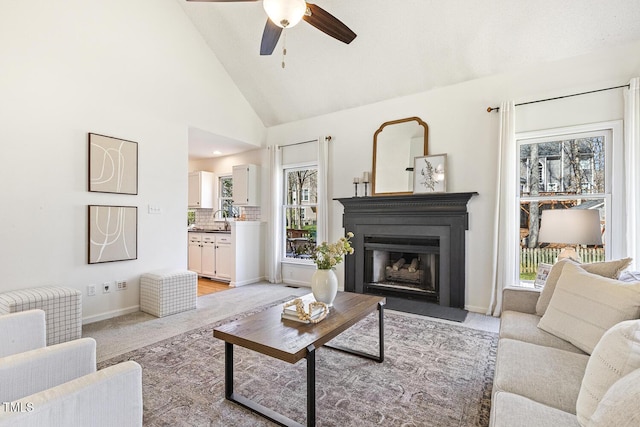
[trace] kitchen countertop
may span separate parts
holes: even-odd
[[[231,234],[231,233],[230,229],[229,231],[209,230],[191,229],[188,229],[188,232],[203,233],[208,233],[227,234]]]

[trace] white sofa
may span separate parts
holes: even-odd
[[[595,269],[598,274],[590,273],[579,267],[554,266],[547,283],[550,289],[542,296],[540,291],[526,288],[506,288],[503,293],[503,308],[493,388],[490,427],[569,427],[640,426],[640,320],[627,320],[640,318],[640,283],[625,284],[610,277],[618,275],[620,269],[613,265],[607,270],[603,264]],[[622,291],[621,299],[611,299],[610,292]],[[621,311],[628,309],[624,314],[618,312],[618,305],[626,306]],[[598,328],[589,328],[599,323]],[[604,273],[608,278],[599,276]]]
[[[0,427],[37,426],[142,426],[142,393],[141,366],[131,360],[96,372],[96,342],[91,338],[84,338],[46,347],[46,336],[45,313],[41,310],[30,310],[0,317]]]

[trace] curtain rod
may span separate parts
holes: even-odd
[[[279,146],[278,145],[278,149],[280,149],[294,146],[304,144],[316,142],[319,140],[317,139],[313,139],[315,140],[311,140],[300,142]],[[332,140],[332,137],[330,136],[326,136],[325,139],[328,143],[329,142]]]
[[[616,89],[623,88],[630,88],[630,84],[595,90],[579,93],[567,95],[551,98],[545,99],[526,102],[515,104],[515,106],[518,106],[543,102],[561,99],[576,96],[588,94]],[[488,107],[486,112],[498,111],[501,107]]]

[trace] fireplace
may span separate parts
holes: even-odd
[[[439,282],[439,262],[440,254],[439,239],[418,237],[405,238],[376,236],[365,236],[364,248],[365,252],[363,293],[384,293],[403,295],[409,298],[423,298],[434,302],[438,302]]]
[[[345,291],[387,296],[387,308],[461,321],[465,319],[466,313],[464,309],[465,291],[465,232],[468,228],[467,202],[475,193],[443,193],[421,195],[343,198],[338,199],[344,206],[343,225],[345,230],[355,233],[352,242],[355,252],[345,260]]]

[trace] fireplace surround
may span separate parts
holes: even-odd
[[[466,316],[465,303],[465,232],[468,228],[468,201],[478,192],[462,193],[438,193],[430,194],[342,198],[336,199],[344,206],[343,223],[346,232],[354,232],[352,243],[354,254],[345,258],[345,291],[387,296],[387,308],[459,321],[463,321]]]

